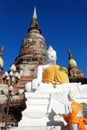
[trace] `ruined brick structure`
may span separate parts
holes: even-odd
[[[18,56],[15,60],[15,64],[21,76],[21,78],[19,82],[16,86],[15,88],[17,89],[22,88],[24,88],[25,83],[30,81],[35,78],[36,78],[36,74],[37,66],[40,65],[46,64],[46,45],[45,40],[41,33],[41,31],[39,27],[38,21],[37,19],[36,8],[34,8],[34,11],[32,20],[26,36],[24,38],[21,45],[20,52]]]
[[[24,89],[26,83],[30,81],[32,81],[32,79],[36,78],[36,74],[37,66],[40,65],[46,64],[46,45],[44,37],[41,35],[41,31],[38,24],[37,16],[36,12],[36,8],[34,8],[34,11],[32,21],[27,33],[27,34],[24,38],[22,42],[19,54],[15,60],[14,63],[16,66],[18,73],[19,71],[20,77],[20,78],[18,82],[15,82],[13,86],[14,86],[13,92],[16,93],[21,89]],[[8,90],[8,84],[6,84],[7,80],[3,80],[3,62],[2,55],[2,51],[1,49],[0,58],[0,92],[0,100],[1,98],[0,105],[0,127],[5,127],[6,119],[8,115],[8,119],[7,124],[10,126],[16,126],[22,117],[22,116],[21,112],[26,108],[25,99],[26,101],[25,96],[24,94],[20,94],[17,96],[12,96],[11,99],[12,100],[9,106],[9,112],[7,116],[7,106],[8,108],[7,102],[8,98],[3,92],[4,92]],[[9,93],[10,92],[7,92],[7,96]],[[9,69],[8,72],[9,74]],[[2,89],[3,91],[2,93]]]
[[[73,57],[73,56],[70,49],[69,50],[68,52],[69,56],[69,60],[68,67],[68,71],[69,81],[72,82],[82,82],[80,83],[84,84],[86,83],[87,85],[87,78],[84,77],[82,71],[81,73],[81,69],[80,71],[75,60]]]
[[[38,65],[41,65],[46,63],[46,57],[45,59],[46,53],[46,45],[44,37],[41,35],[41,31],[38,24],[36,12],[36,9],[34,9],[34,12],[32,21],[29,29],[28,30],[27,34],[24,38],[21,46],[20,52],[18,57],[16,58],[15,63],[20,72],[20,75],[23,76],[28,76],[32,77],[33,80],[33,77],[36,77],[36,69]]]
[[[25,99],[24,94],[21,94],[13,96],[10,98],[10,103],[8,107],[7,101],[8,99],[5,95],[4,93],[3,95],[3,92],[7,94],[8,96],[8,85],[4,84],[0,84],[0,89],[4,90],[3,91],[2,94],[0,91],[0,127],[5,127],[6,122],[8,126],[17,126],[19,121],[20,121],[22,117],[22,113],[21,113],[26,107],[25,103]],[[7,116],[7,109],[9,106],[9,113]]]

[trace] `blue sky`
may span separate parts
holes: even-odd
[[[27,31],[30,25],[32,18],[34,6],[36,6],[37,10],[37,15],[40,28],[42,32],[42,34],[45,38],[47,47],[48,48],[51,44],[53,47],[57,52],[57,64],[61,65],[62,66],[68,67],[68,48],[70,48],[72,52],[74,58],[77,62],[79,68],[83,73],[86,78],[87,76],[87,26],[87,0],[36,0],[0,0],[0,48],[3,44],[4,46],[4,56],[3,54],[4,61],[4,71],[8,70],[10,66],[10,64],[12,64],[19,53],[21,44],[24,37],[27,33]]]

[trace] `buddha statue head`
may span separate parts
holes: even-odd
[[[52,47],[51,45],[46,52],[46,59],[47,63],[54,64],[56,64],[56,58],[57,60],[56,52]]]

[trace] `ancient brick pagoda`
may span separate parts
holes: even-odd
[[[36,78],[36,70],[38,65],[41,65],[46,64],[46,45],[44,37],[41,35],[41,31],[38,24],[37,16],[36,12],[36,8],[34,8],[34,11],[32,21],[29,29],[28,30],[27,35],[25,36],[21,45],[20,52],[18,56],[15,60],[14,63],[17,69],[16,71],[18,71],[20,75],[20,79],[12,84],[14,87],[13,92],[16,93],[21,89],[24,89],[26,83],[30,81],[35,78]],[[8,109],[7,100],[8,99],[4,93],[6,93],[8,96],[9,91],[8,90],[9,77],[7,80],[6,76],[4,79],[3,76],[3,63],[2,54],[2,50],[1,48],[0,63],[0,97],[3,102],[0,102],[0,106],[3,106],[1,107],[0,108],[0,127],[4,127],[6,123],[7,112],[5,111]],[[23,94],[18,94],[17,97],[15,94],[15,96],[13,95],[11,99],[13,99],[12,100],[9,106],[9,114],[7,124],[13,126],[11,125],[16,126],[19,121],[20,121],[22,116],[21,113],[26,107],[25,102],[25,95]],[[13,74],[8,69],[8,74],[11,75]],[[16,98],[14,97],[16,96]]]
[[[36,68],[38,65],[45,64],[46,62],[46,57],[45,59],[46,51],[46,45],[44,37],[41,35],[41,31],[38,24],[36,12],[36,7],[34,10],[33,18],[29,29],[28,30],[27,34],[24,38],[21,46],[20,52],[18,57],[16,58],[15,63],[20,72],[20,75],[23,76],[30,76],[32,80],[33,77],[36,77]]]
[[[36,8],[34,8],[34,11],[32,21],[29,28],[27,32],[27,35],[25,36],[21,45],[20,52],[18,56],[15,60],[15,64],[21,76],[21,78],[18,85],[15,87],[19,89],[20,88],[24,87],[25,83],[32,80],[32,79],[36,78],[36,70],[38,65],[41,65],[46,64],[46,45],[44,37],[41,35],[41,31],[39,27],[38,21],[37,19]]]

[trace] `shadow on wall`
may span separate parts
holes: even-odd
[[[48,122],[47,123],[47,127],[51,127],[52,129],[56,129],[56,127],[60,127],[57,129],[64,130],[70,130],[70,126],[68,125],[65,126],[63,121],[56,121],[54,120],[54,116],[58,115],[52,110],[51,109],[51,114],[50,112],[48,117],[50,121]]]
[[[83,112],[83,117],[87,118],[87,104],[86,103],[82,103],[83,105],[83,109],[82,114]]]
[[[70,125],[68,124],[66,125],[65,126],[63,121],[56,121],[54,120],[54,116],[58,115],[53,111],[53,110],[52,108],[51,113],[50,112],[48,117],[50,121],[48,122],[47,123],[47,127],[49,127],[49,126],[53,128],[51,129],[55,129],[56,127],[60,127],[57,129],[64,130],[71,130],[70,127]],[[86,103],[82,103],[83,105],[83,109],[82,114],[83,112],[83,117],[87,118],[87,104]]]

